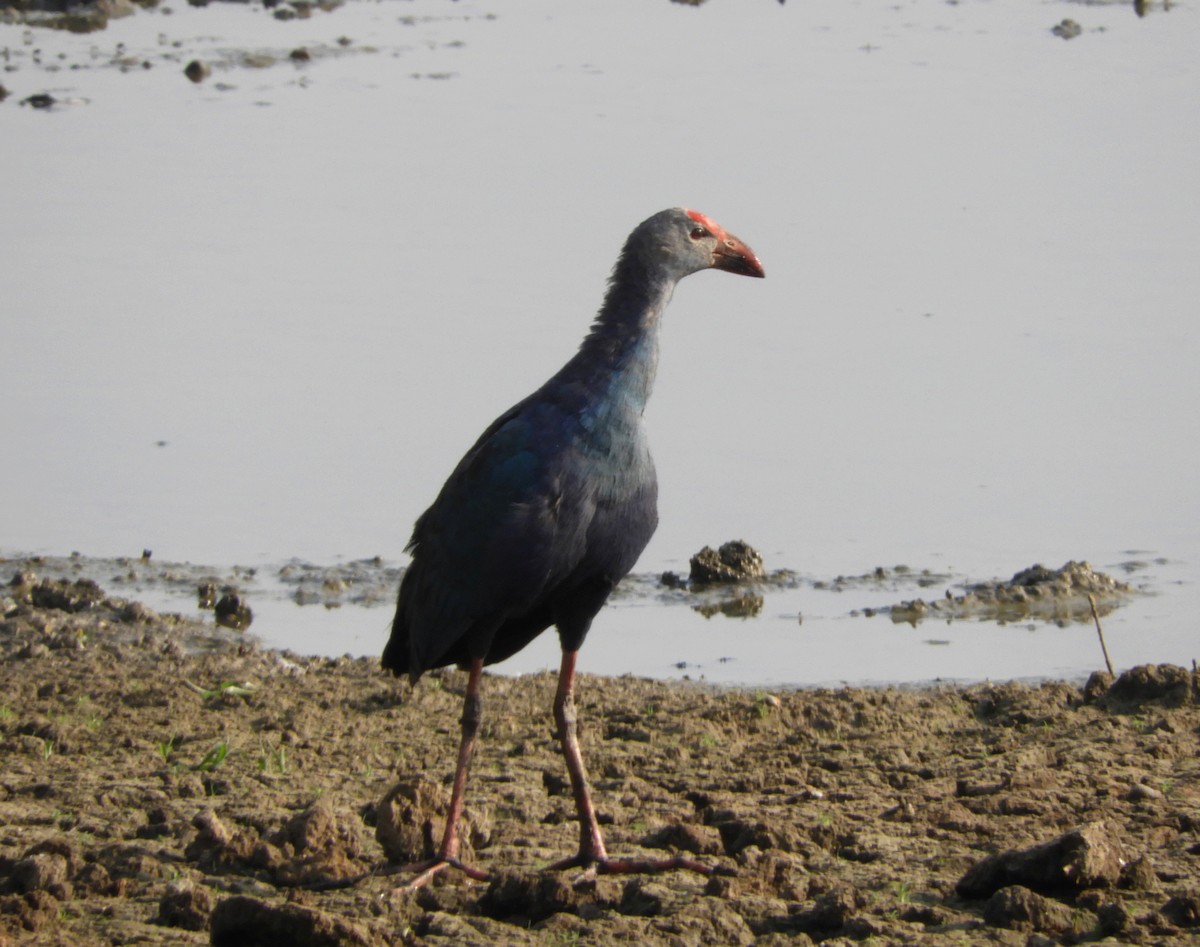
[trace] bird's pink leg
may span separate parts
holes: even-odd
[[[713,873],[711,868],[697,861],[681,857],[662,859],[609,859],[591,798],[585,767],[577,738],[577,717],[573,694],[577,651],[564,651],[554,705],[554,714],[578,812],[580,827],[580,847],[577,855],[550,865],[552,871],[581,866],[589,873],[651,873],[674,869],[687,869],[707,875]]]
[[[573,696],[575,667],[578,651],[564,651],[554,704],[554,718],[557,725],[580,822],[580,850],[574,858],[555,864],[552,868],[563,868],[575,865],[586,867],[594,863],[607,862],[608,858],[590,794],[586,771],[577,737],[577,715]]]
[[[471,661],[461,721],[462,733],[449,809],[438,853],[430,860],[404,866],[400,871],[417,871],[418,875],[398,891],[413,891],[427,884],[435,875],[449,867],[456,868],[474,880],[488,880],[487,872],[466,865],[458,859],[459,842],[458,825],[462,814],[470,764],[476,744],[482,716],[482,707],[479,692],[483,663],[482,658]]]

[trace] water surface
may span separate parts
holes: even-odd
[[[337,10],[282,24],[256,5],[164,6],[82,36],[0,25],[11,97],[0,108],[5,283],[0,388],[4,403],[3,551],[121,555],[272,569],[292,558],[327,564],[377,555],[399,565],[410,525],[485,423],[552,373],[582,338],[624,234],[649,213],[677,203],[702,209],[754,246],[768,269],[764,282],[703,273],[681,285],[665,323],[661,372],[647,416],[660,477],[661,526],[638,571],[681,570],[700,546],[743,537],[779,567],[817,581],[898,563],[974,580],[1081,557],[1108,571],[1141,560],[1136,581],[1153,593],[1105,619],[1116,663],[1194,658],[1200,533],[1196,300],[1200,298],[1200,195],[1193,161],[1200,128],[1196,9],[1059,3],[752,4],[409,2],[352,0]],[[1094,628],[957,623],[934,631],[849,615],[869,604],[810,586],[770,596],[756,619],[704,618],[689,609],[629,598],[600,617],[584,654],[587,670],[777,683],[1081,674],[1098,665]],[[386,634],[386,610],[351,606],[332,612],[270,605],[266,593],[255,627],[268,641],[302,650],[375,652]],[[506,665],[515,671],[556,663],[553,639]],[[192,57],[214,63],[211,79],[197,86],[181,75]],[[1065,16],[1084,27],[1069,43],[1049,32]],[[37,91],[63,102],[49,111],[16,104]],[[308,64],[286,59],[300,45],[313,52]]]

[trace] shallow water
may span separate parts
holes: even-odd
[[[708,4],[700,8],[638,0],[573,3],[352,2],[285,24],[254,5],[167,6],[80,36],[0,25],[11,97],[0,108],[0,218],[6,256],[0,390],[5,405],[2,550],[109,557],[152,549],[157,559],[273,567],[293,556],[325,564],[377,555],[397,565],[410,526],[479,428],[555,370],[581,339],[623,235],[648,213],[676,203],[699,207],[750,243],[768,268],[763,282],[705,273],[681,285],[665,326],[661,372],[648,415],[660,478],[661,526],[638,571],[681,570],[700,546],[744,537],[778,567],[817,580],[898,563],[974,581],[1083,557],[1107,572],[1143,560],[1134,580],[1152,592],[1104,619],[1116,664],[1196,657],[1199,468],[1196,303],[1200,296],[1200,194],[1193,163],[1199,128],[1196,9],[1058,3]],[[836,594],[808,586],[769,595],[756,619],[709,618],[650,598],[625,598],[598,620],[585,653],[586,670],[764,683],[1081,675],[1099,664],[1094,628],[961,623],[911,628],[849,612],[923,594],[922,589]],[[304,651],[372,653],[386,636],[386,608],[300,609],[263,589],[254,628],[271,643]],[[550,638],[504,667],[554,666]],[[208,82],[188,83],[181,69],[193,57],[216,64]],[[16,104],[37,91],[64,101],[49,111]],[[1049,32],[1065,16],[1085,32],[1068,43]],[[235,64],[245,50],[276,57],[265,69]],[[314,55],[306,65],[285,58],[301,44]]]

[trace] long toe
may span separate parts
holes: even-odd
[[[491,878],[488,872],[465,864],[457,858],[436,857],[427,861],[406,865],[395,869],[396,873],[416,872],[415,876],[408,882],[393,889],[393,895],[413,892],[429,884],[435,876],[448,869],[453,869],[461,872],[469,878],[478,881],[487,881]]]
[[[652,874],[675,870],[687,870],[708,876],[713,874],[713,868],[701,862],[681,856],[663,859],[614,859],[606,857],[596,857],[585,851],[580,851],[576,855],[552,864],[548,870],[564,870],[572,868],[583,868],[588,875],[603,874]]]

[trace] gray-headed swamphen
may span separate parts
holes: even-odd
[[[653,871],[676,867],[707,871],[704,865],[681,857],[657,861],[609,859],[596,817],[577,737],[573,688],[577,654],[594,618],[618,582],[630,571],[657,527],[657,481],[641,419],[657,372],[659,322],[679,280],[706,268],[762,278],[765,270],[750,248],[699,212],[676,208],[650,216],[630,234],[611,275],[604,302],[578,352],[539,389],[496,419],[457,465],[434,502],[417,520],[408,548],[413,560],[402,577],[391,635],[383,653],[382,666],[415,682],[424,671],[453,664],[468,671],[460,746],[449,811],[439,851],[431,861],[408,867],[419,873],[408,887],[418,887],[448,865],[482,880],[487,873],[459,862],[457,826],[482,713],[479,692],[482,667],[511,657],[553,624],[558,630],[563,650],[554,713],[578,812],[581,839],[578,853],[552,867],[580,867],[599,872]]]

